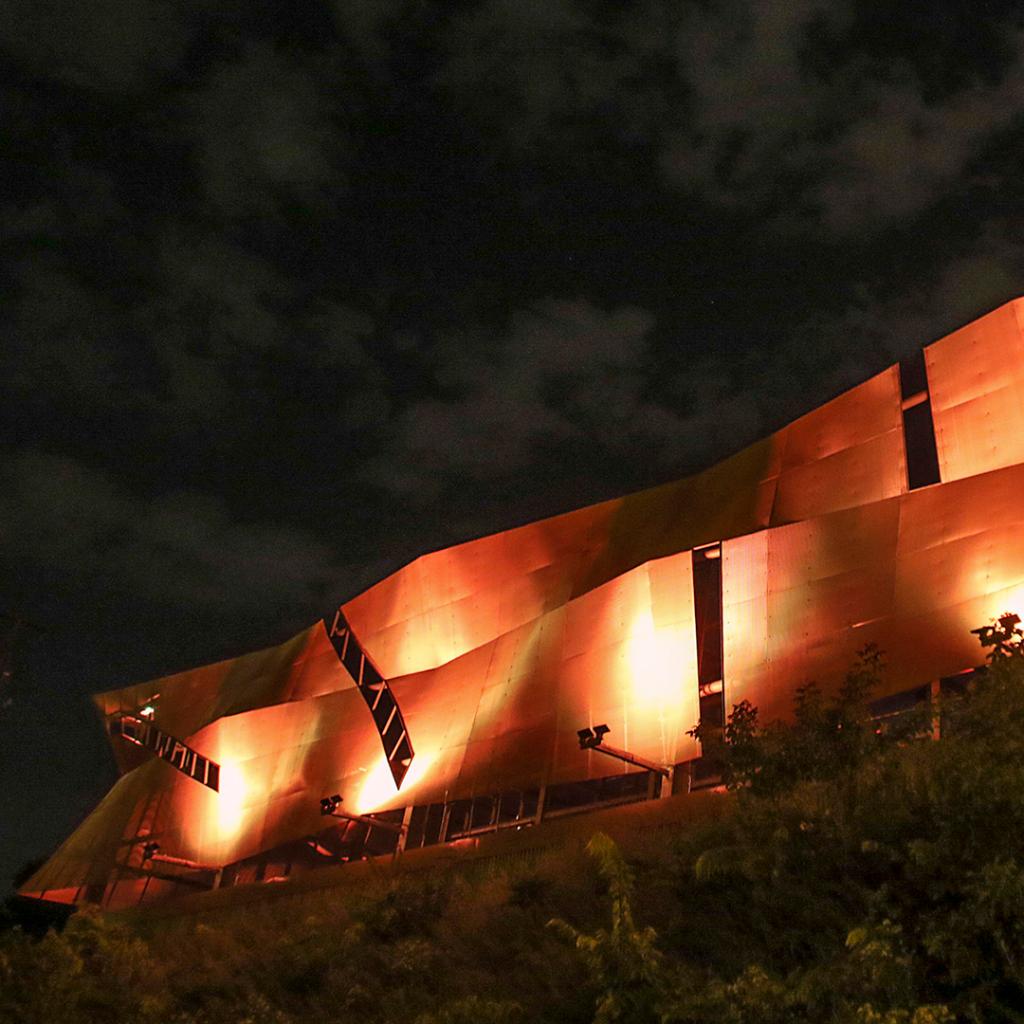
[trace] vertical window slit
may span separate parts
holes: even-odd
[[[923,350],[919,349],[914,355],[901,360],[899,365],[908,486],[911,490],[940,482],[940,474],[933,420]]]
[[[703,726],[719,729],[724,725],[722,599],[721,544],[716,544],[694,550],[692,554],[696,640],[698,664],[698,681],[700,697],[700,721]]]

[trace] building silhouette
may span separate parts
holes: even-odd
[[[691,727],[721,723],[730,706],[749,699],[766,721],[789,715],[795,688],[812,679],[829,693],[869,642],[885,650],[888,670],[877,713],[900,710],[957,684],[981,659],[972,629],[1024,604],[1024,304],[1018,299],[947,336],[721,463],[695,476],[421,556],[281,646],[96,696],[122,775],[97,808],[22,888],[23,894],[60,902],[94,901],[112,907],[157,901],[191,890],[281,878],[316,866],[462,839],[494,830],[537,827],[562,814],[691,791],[716,781]]]

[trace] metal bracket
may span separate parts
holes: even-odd
[[[671,769],[667,766],[656,763],[631,752],[604,744],[603,738],[611,730],[605,723],[591,728],[579,729],[577,733],[581,750],[593,750],[624,762],[658,774],[666,778],[671,778]]]
[[[325,816],[330,816],[345,820],[359,822],[375,828],[379,828],[396,833],[400,835],[405,833],[407,826],[403,823],[384,822],[367,815],[361,815],[339,809],[343,799],[340,795],[336,794],[330,797],[322,798],[320,802],[321,814]]]

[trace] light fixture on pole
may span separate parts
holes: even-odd
[[[383,821],[367,815],[361,815],[346,811],[339,808],[344,799],[338,794],[320,799],[320,807],[321,815],[334,817],[346,820],[359,822],[375,828],[379,828],[401,834],[406,831],[407,826],[403,824]]]
[[[611,731],[609,725],[603,724],[592,727],[576,730],[581,750],[592,750],[655,773],[667,778],[671,778],[671,769],[664,765],[658,764],[634,753],[607,745],[603,742],[605,736]]]

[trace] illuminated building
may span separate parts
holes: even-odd
[[[813,679],[828,691],[869,641],[885,650],[890,684],[881,706],[922,698],[980,661],[971,629],[1024,602],[1024,302],[1017,300],[964,327],[699,475],[425,555],[346,603],[330,616],[279,647],[97,696],[123,775],[97,808],[22,889],[29,896],[119,906],[158,900],[189,888],[265,880],[324,863],[531,824],[585,808],[685,791],[702,780],[700,749],[688,730],[746,698],[769,720],[788,714],[795,687]],[[634,765],[601,753],[599,725]],[[642,766],[669,768],[672,783]]]

